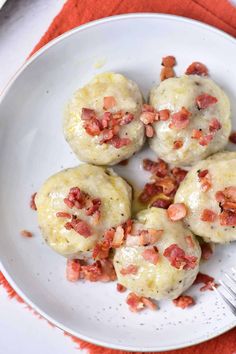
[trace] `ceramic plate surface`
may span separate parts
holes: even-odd
[[[43,243],[36,221],[36,213],[29,209],[29,196],[38,189],[47,177],[63,168],[74,166],[79,163],[65,141],[62,132],[62,118],[65,105],[72,93],[99,72],[110,71],[119,72],[138,82],[145,96],[153,84],[159,80],[160,64],[162,56],[170,54],[176,56],[178,63],[176,71],[179,76],[192,61],[200,61],[206,64],[210,70],[211,77],[222,86],[231,99],[233,116],[236,120],[236,72],[235,68],[236,46],[235,40],[222,32],[197,22],[174,16],[149,14],[132,14],[100,20],[81,27],[67,33],[46,46],[27,62],[16,75],[3,94],[0,109],[0,201],[1,223],[0,250],[1,267],[7,278],[25,300],[46,318],[63,329],[83,339],[108,347],[139,351],[160,351],[188,346],[214,337],[235,326],[235,318],[213,292],[200,293],[198,286],[192,287],[188,293],[196,297],[198,303],[190,309],[184,310],[177,308],[169,301],[160,301],[160,311],[155,312],[147,311],[137,314],[130,313],[124,300],[127,295],[116,292],[116,284],[82,283],[72,284],[65,279],[65,259],[55,253]],[[235,265],[236,243],[230,245],[217,247],[213,258],[202,267],[202,271],[219,278],[222,272]],[[144,150],[125,167],[117,167],[116,171],[140,188],[148,178],[148,173],[143,173],[140,166],[142,158],[152,156],[148,149]],[[31,230],[36,236],[31,239],[24,239],[18,233],[23,229]]]

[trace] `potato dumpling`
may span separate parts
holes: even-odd
[[[52,176],[46,181],[38,192],[35,200],[37,208],[39,226],[46,241],[55,251],[67,257],[85,258],[89,256],[96,243],[102,236],[105,230],[118,225],[124,222],[130,217],[131,209],[131,187],[120,177],[115,174],[112,169],[108,169],[86,164],[77,167],[64,170]]]
[[[114,165],[121,161],[130,157],[141,148],[145,140],[144,127],[142,123],[139,119],[142,107],[142,95],[136,83],[128,79],[124,75],[113,73],[104,73],[96,76],[85,86],[77,91],[69,102],[64,119],[64,134],[67,141],[72,149],[80,160],[98,165]]]
[[[176,194],[175,199],[175,203],[184,203],[188,210],[185,220],[188,227],[196,234],[202,237],[207,241],[218,243],[226,243],[230,241],[236,240],[236,172],[235,168],[236,164],[236,152],[223,152],[214,155],[205,160],[201,161],[191,168],[184,180],[181,184]]]
[[[185,75],[181,77],[168,79],[153,88],[150,93],[150,103],[157,111],[161,111],[160,119],[153,124],[155,132],[154,136],[149,140],[150,146],[157,154],[161,158],[170,163],[177,165],[186,165],[194,163],[224,148],[227,143],[231,129],[230,110],[230,103],[228,98],[224,91],[212,80],[208,78],[195,75]]]
[[[168,218],[166,210],[157,208],[151,208],[139,212],[131,230],[132,235],[128,235],[125,244],[115,251],[114,264],[119,283],[138,295],[155,299],[160,299],[167,298],[172,299],[176,298],[193,283],[199,270],[199,264],[201,252],[198,242],[190,231],[185,227],[181,221],[173,222]]]

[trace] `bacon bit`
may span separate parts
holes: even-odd
[[[92,235],[92,233],[90,227],[86,222],[79,219],[72,219],[72,221],[66,223],[64,226],[67,230],[69,230],[73,229],[74,231],[78,233],[82,236],[86,238]]]
[[[201,215],[201,220],[205,222],[212,222],[216,221],[217,217],[217,214],[213,211],[208,209],[204,209]]]
[[[226,187],[223,192],[226,198],[230,200],[231,201],[236,202],[236,187],[234,186],[229,186],[231,187]]]
[[[159,177],[165,177],[168,173],[168,166],[164,161],[160,159],[156,162],[149,159],[144,159],[143,162],[143,169],[147,171],[149,171],[153,174],[154,174]]]
[[[123,166],[127,166],[129,162],[129,159],[126,159],[121,161],[117,164]]]
[[[197,139],[198,141],[201,137],[202,139],[203,134],[201,130],[193,129],[192,131],[192,135],[191,138],[193,139]]]
[[[186,295],[182,295],[177,298],[173,300],[174,305],[183,309],[184,309],[190,306],[195,305],[195,300],[190,296]]]
[[[94,110],[92,109],[86,108],[82,108],[82,112],[81,117],[82,120],[90,120],[95,118],[96,120],[96,115]]]
[[[171,172],[175,178],[178,184],[180,184],[184,179],[188,172],[188,171],[185,170],[178,167],[174,167],[171,171]]]
[[[158,199],[154,201],[151,205],[151,207],[161,208],[165,209],[169,209],[167,208],[172,204],[172,200],[171,199],[167,199],[159,198]]]
[[[149,124],[145,126],[145,133],[148,138],[152,138],[154,135],[154,128],[150,125]]]
[[[156,117],[156,113],[155,112],[151,112],[147,111],[145,112],[143,112],[140,116],[140,120],[146,125],[147,125],[154,122]]]
[[[168,196],[172,193],[176,191],[176,184],[175,180],[171,177],[165,176],[167,177],[160,178],[156,180],[156,182],[157,186],[162,187],[162,193],[167,196]]]
[[[116,287],[118,292],[122,293],[126,291],[128,289],[126,287],[119,283],[118,282]]]
[[[165,121],[169,119],[170,117],[170,113],[169,109],[164,109],[159,111],[158,112],[159,118],[161,121]]]
[[[107,96],[103,98],[103,109],[106,110],[113,108],[117,103],[115,98],[112,96]]]
[[[214,138],[213,134],[208,134],[204,136],[203,136],[199,139],[199,143],[201,146],[205,146],[209,145],[209,144],[213,139]]]
[[[37,209],[36,205],[35,200],[37,193],[36,192],[31,195],[30,203],[30,207],[31,209],[36,211]]]
[[[154,183],[148,183],[146,184],[145,184],[143,192],[140,194],[139,199],[140,202],[145,203],[149,201],[152,197],[161,192],[162,192],[162,188]]]
[[[209,107],[210,105],[215,104],[218,100],[217,98],[206,93],[204,93],[196,97],[196,103],[198,108],[201,109],[205,109]]]
[[[159,257],[158,249],[156,247],[152,247],[154,248],[147,249],[142,252],[142,255],[145,260],[155,265],[158,263]]]
[[[94,215],[95,212],[99,211],[99,210],[101,206],[101,200],[100,198],[96,198],[91,200],[91,205],[87,208],[85,214],[86,212],[87,217],[88,216]]]
[[[224,210],[219,216],[220,222],[221,225],[224,226],[236,226],[236,213],[231,211]]]
[[[115,248],[119,248],[122,244],[125,236],[124,234],[124,230],[122,226],[118,226],[115,231],[112,243],[112,247]]]
[[[229,137],[229,141],[234,144],[236,144],[236,132],[235,132],[231,133],[231,135]]]
[[[142,112],[155,112],[155,108],[152,106],[148,104],[143,104],[142,108]]]
[[[138,239],[138,245],[142,246],[146,246],[155,244],[159,239],[162,234],[163,234],[163,230],[149,229],[147,230],[141,230]]]
[[[213,287],[218,287],[218,284],[215,283],[214,278],[206,274],[200,273],[200,271],[197,275],[196,280],[195,278],[194,284],[198,284],[201,283],[205,284],[204,286],[200,288],[200,291],[213,290]]]
[[[183,141],[181,140],[178,140],[174,141],[173,145],[173,149],[180,149],[183,145]]]
[[[176,60],[174,56],[165,56],[167,57],[163,57],[162,60],[162,65],[165,67],[172,67],[176,65]]]
[[[125,237],[129,234],[131,233],[133,222],[131,219],[128,219],[122,226],[124,230],[124,235]]]
[[[73,260],[69,259],[67,260],[66,271],[66,276],[67,280],[71,282],[75,282],[79,280],[80,276],[81,264],[80,266],[79,260]]]
[[[33,236],[32,232],[31,232],[27,230],[23,230],[20,232],[21,236],[28,238],[31,238]]]
[[[175,77],[175,73],[172,67],[163,67],[161,70],[160,76],[160,80],[163,81],[169,78]]]
[[[169,218],[173,221],[177,221],[183,219],[187,214],[187,209],[184,203],[174,203],[176,204],[171,204],[167,210],[167,214]]]
[[[112,119],[112,114],[109,112],[104,112],[104,113],[101,119],[101,124],[103,128],[103,129],[108,128],[109,124],[109,123]]]
[[[187,242],[188,247],[193,248],[195,247],[192,236],[188,235],[190,236],[185,236],[186,244]]]
[[[157,304],[156,304],[151,300],[145,297],[142,297],[141,300],[145,307],[146,307],[153,311],[157,310],[158,306],[157,308]]]
[[[184,250],[180,248],[177,244],[173,244],[166,248],[163,254],[169,261],[172,266],[178,269],[182,268],[181,267],[185,270],[194,269],[196,266],[197,261],[197,257],[188,255],[185,254]]]
[[[212,186],[211,177],[208,170],[207,169],[205,170],[201,170],[203,171],[199,170],[198,172],[198,176],[201,186],[202,191],[205,192],[209,190]]]
[[[84,127],[88,135],[95,136],[100,135],[102,128],[101,122],[98,119],[94,118],[89,120],[84,123]]]
[[[130,275],[128,274],[133,274],[133,275],[137,274],[138,270],[138,267],[136,265],[130,264],[130,265],[126,267],[121,269],[120,272],[123,276]]]
[[[94,263],[90,265],[81,266],[82,278],[89,281],[94,282],[100,281],[103,282],[114,281],[116,278],[116,274],[112,263],[111,260],[103,259],[105,260],[99,260]]]
[[[191,114],[185,107],[182,107],[180,111],[175,113],[171,115],[171,120],[172,118],[170,125],[169,123],[169,127],[172,129],[174,128],[178,129],[182,129],[186,128],[189,124],[190,121],[189,118]]]
[[[200,247],[201,247],[202,254],[201,258],[206,261],[209,260],[213,253],[213,251],[210,243],[207,243],[203,241],[203,242],[200,243]]]
[[[144,303],[142,301],[142,297],[139,296],[132,292],[130,293],[129,293],[126,299],[126,303],[128,304],[130,311],[134,312],[138,312],[144,309]]]
[[[71,218],[72,216],[72,215],[66,212],[57,212],[56,215],[56,217],[63,218]]]
[[[208,71],[207,67],[203,64],[199,62],[193,62],[187,69],[185,73],[187,75],[195,75],[204,76],[208,76]]]
[[[102,133],[100,142],[99,143],[101,146],[103,143],[107,143],[113,138],[114,134],[112,129],[104,129]]]
[[[114,146],[114,147],[118,149],[123,147],[124,146],[129,145],[131,142],[132,141],[128,138],[121,138],[118,136],[114,136],[110,141],[109,139],[109,143]]]
[[[215,198],[217,202],[221,203],[225,201],[226,199],[225,195],[224,195],[223,191],[219,191],[215,194]]]
[[[98,242],[95,246],[93,250],[93,251],[92,257],[95,259],[104,259],[108,258],[110,249],[111,247],[110,242],[107,240],[102,241],[104,242]]]
[[[125,114],[121,119],[119,125],[120,123],[120,126],[126,125],[130,123],[134,120],[134,115],[131,113],[126,112]]]
[[[209,124],[209,130],[210,132],[215,133],[222,128],[222,126],[218,119],[216,118],[212,118]]]

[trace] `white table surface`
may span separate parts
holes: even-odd
[[[10,78],[24,61],[35,45],[47,29],[52,20],[64,4],[65,0],[8,0],[0,11],[0,93]],[[0,354],[7,354],[31,353],[38,354],[65,354],[82,353],[82,351],[76,349],[76,345],[58,329],[50,327],[45,320],[40,320],[33,315],[24,305],[20,304],[15,300],[9,300],[4,289],[0,285]]]

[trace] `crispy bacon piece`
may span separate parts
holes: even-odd
[[[117,278],[117,277],[112,261],[109,259],[104,259],[100,261],[102,269],[102,275],[99,280],[103,282],[107,282],[116,280]]]
[[[130,123],[134,120],[134,115],[132,113],[126,112],[122,118],[121,119],[119,123],[120,126],[126,125]]]
[[[231,187],[226,187],[223,192],[226,198],[233,202],[236,202],[236,186],[229,186]]]
[[[159,198],[155,200],[151,205],[151,207],[161,208],[165,209],[169,209],[167,208],[172,204],[172,200],[170,199]]]
[[[76,207],[77,209],[81,209],[83,208],[85,203],[85,199],[87,195],[77,187],[72,187],[69,192],[67,197],[64,199],[64,203],[70,208]]]
[[[183,219],[187,214],[187,209],[184,203],[174,203],[176,204],[172,204],[168,207],[167,212],[168,217],[173,221],[177,221]]]
[[[67,260],[66,271],[66,277],[68,281],[74,282],[79,280],[80,276],[81,266],[79,260],[72,259],[74,260],[69,259]]]
[[[186,295],[180,295],[179,297],[173,300],[174,305],[183,309],[184,309],[190,306],[193,306],[195,304],[195,300],[190,296]]]
[[[145,203],[149,201],[153,196],[161,192],[162,192],[162,188],[154,183],[148,183],[146,184],[145,184],[143,192],[140,194],[139,198],[140,202]]]
[[[183,145],[183,141],[181,140],[178,140],[174,141],[173,145],[173,149],[180,149]]]
[[[213,255],[213,251],[210,243],[207,243],[203,241],[200,244],[201,249],[202,253],[201,259],[202,258],[204,260],[209,260],[212,255]]]
[[[142,301],[142,297],[139,296],[132,292],[130,293],[129,293],[126,299],[126,303],[128,304],[130,311],[134,312],[138,312],[144,309],[144,303]]]
[[[145,297],[143,297],[139,296],[132,292],[130,293],[129,293],[126,299],[126,303],[128,304],[130,311],[134,312],[138,312],[142,310],[146,307],[152,310],[157,310],[157,305],[151,300]]]
[[[221,226],[236,226],[236,187],[232,186],[226,188],[222,191],[218,191],[215,196],[217,203],[218,201],[221,209],[221,212],[219,216]]]
[[[210,134],[208,134],[204,136],[203,136],[199,139],[199,143],[201,146],[205,146],[209,145],[209,143],[213,140],[214,136],[211,132]]]
[[[119,283],[118,282],[116,287],[118,292],[122,293],[126,291],[128,289],[126,287]]]
[[[193,62],[186,70],[185,74],[188,75],[195,75],[204,76],[208,76],[208,71],[207,67],[203,64],[199,62]]]
[[[176,191],[176,183],[173,177],[166,176],[166,177],[161,178],[157,178],[156,181],[156,185],[162,188],[162,193],[167,196],[171,195],[172,193]]]
[[[86,121],[96,118],[96,114],[94,110],[92,109],[86,108],[82,108],[82,110],[81,119]]]
[[[128,145],[132,142],[131,141],[129,138],[121,138],[118,136],[114,136],[110,141],[109,139],[109,143],[114,146],[114,147],[118,149]]]
[[[32,194],[30,200],[30,207],[31,209],[36,211],[37,209],[35,202],[35,198],[37,194],[36,192]]]
[[[107,96],[103,98],[103,109],[106,110],[113,108],[116,104],[117,103],[115,98],[112,96]]]
[[[200,129],[196,130],[198,129],[193,129],[191,138],[193,139],[197,139],[198,140],[202,138],[203,136],[203,134],[201,130]]]
[[[149,138],[153,137],[154,135],[154,127],[153,129],[152,125],[149,124],[145,126],[145,135]]]
[[[214,104],[217,103],[218,99],[217,98],[206,93],[202,93],[202,94],[196,97],[196,104],[199,109],[205,109],[209,107],[209,106]]]
[[[113,138],[114,134],[112,129],[108,128],[109,129],[105,129],[102,131],[101,138],[101,139],[99,143],[101,146],[103,143],[107,143]]]
[[[229,138],[229,141],[234,144],[236,144],[236,132],[232,132]]]
[[[212,186],[211,177],[208,170],[206,169],[204,170],[199,170],[198,172],[198,176],[201,186],[202,191],[205,192],[209,190]]]
[[[201,215],[201,220],[205,222],[212,222],[216,221],[217,217],[217,214],[213,211],[208,209],[204,209]]]
[[[93,254],[92,255],[94,259],[104,259],[108,258],[110,249],[111,247],[110,242],[107,240],[102,241],[104,242],[98,242],[95,246],[93,250]]]
[[[167,57],[163,57],[162,60],[162,65],[165,67],[174,67],[176,64],[176,60],[174,56],[165,56]]]
[[[66,212],[57,212],[56,215],[57,217],[62,218],[71,218],[72,216],[72,215]]]
[[[161,70],[160,76],[160,80],[163,81],[169,78],[175,77],[175,73],[172,67],[163,67]]]
[[[155,265],[158,263],[159,257],[158,249],[154,246],[153,248],[149,248],[144,250],[142,253],[143,258],[147,261]]]
[[[153,123],[156,119],[156,113],[154,112],[147,111],[143,112],[140,116],[140,120],[146,125]]]
[[[93,282],[99,281],[103,282],[114,281],[116,278],[116,274],[112,263],[111,260],[103,259],[105,260],[99,260],[94,263],[89,265],[81,266],[81,270],[82,276],[80,276],[86,280]]]
[[[95,199],[91,199],[91,205],[87,208],[86,209],[86,215],[90,216],[94,214],[94,213],[100,209],[101,203],[101,199],[99,198],[93,198]]]
[[[159,118],[161,121],[165,121],[169,119],[170,117],[170,113],[169,109],[164,109],[159,111],[158,112]]]
[[[137,274],[138,270],[138,267],[136,265],[130,264],[130,265],[126,267],[121,269],[120,272],[123,276],[124,276],[132,274],[134,275]]]
[[[129,234],[131,233],[133,222],[131,219],[128,219],[122,226],[124,231],[124,235],[125,237]]]
[[[100,135],[101,131],[102,131],[102,127],[101,123],[98,119],[94,118],[84,122],[84,127],[86,131],[89,135],[94,136]]]
[[[236,213],[231,211],[225,210],[219,215],[220,223],[223,226],[236,226]]]
[[[185,254],[184,250],[180,248],[177,244],[173,244],[168,247],[165,250],[163,254],[169,261],[172,266],[178,269],[182,268],[181,267],[185,270],[194,269],[196,265],[197,261],[197,257],[188,255]]]
[[[154,107],[148,104],[143,104],[142,108],[142,112],[155,112],[156,111]]]
[[[222,126],[218,119],[216,118],[212,118],[209,124],[209,130],[211,133],[215,133],[222,128]]]
[[[189,236],[185,236],[186,244],[187,242],[188,247],[193,248],[194,248],[194,244],[193,239],[191,235],[187,235]]]
[[[213,290],[213,287],[218,287],[218,284],[215,283],[214,278],[206,274],[200,273],[200,271],[197,275],[196,280],[195,278],[194,284],[198,284],[201,283],[206,284],[200,288],[200,291]]]
[[[119,225],[116,229],[114,235],[112,243],[112,247],[115,248],[119,248],[122,244],[125,236],[123,227]]]
[[[72,228],[76,232],[82,236],[86,238],[91,236],[92,234],[90,227],[85,221],[78,219],[73,218],[70,222],[67,222],[64,226],[67,230],[71,230]]]
[[[168,166],[163,160],[159,159],[157,161],[153,161],[149,159],[144,159],[143,162],[143,169],[147,171],[149,171],[153,174],[154,174],[159,177],[165,177],[168,173]]]
[[[185,170],[178,167],[174,167],[171,171],[171,172],[175,179],[178,185],[179,184],[184,180],[184,179],[188,172],[188,171]]]
[[[157,310],[157,308],[158,308],[156,303],[155,303],[151,300],[149,298],[143,297],[141,299],[142,303],[143,301],[144,306],[153,311]]]
[[[28,238],[31,238],[33,236],[32,232],[31,232],[27,230],[23,230],[20,232],[21,236]]]
[[[180,111],[175,113],[171,115],[171,122],[169,125],[169,126],[172,130],[174,128],[178,129],[182,129],[186,128],[189,124],[190,121],[189,118],[191,114],[185,107],[182,107]]]
[[[138,245],[142,246],[146,246],[155,244],[163,233],[163,230],[149,229],[148,230],[144,230],[140,231],[140,233],[138,239]],[[156,249],[155,250],[158,252]]]

